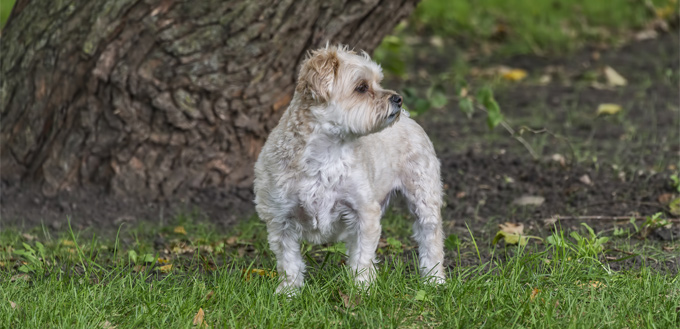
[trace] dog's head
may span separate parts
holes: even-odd
[[[394,91],[383,89],[380,85],[383,75],[380,66],[371,60],[368,54],[363,51],[359,54],[342,46],[333,46],[313,51],[303,63],[300,72],[296,92],[302,95],[302,100],[312,112],[313,117],[333,132],[344,135],[362,136],[382,130],[397,121],[401,112],[402,98]]]

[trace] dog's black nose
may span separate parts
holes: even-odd
[[[400,107],[401,107],[402,103],[402,97],[400,95],[396,94],[394,95],[392,95],[389,100],[393,103],[394,103]]]

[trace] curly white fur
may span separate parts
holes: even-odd
[[[267,225],[269,246],[276,255],[278,272],[283,276],[278,292],[302,286],[305,267],[300,251],[300,241],[304,239],[313,243],[345,241],[349,256],[348,264],[354,270],[357,283],[369,283],[374,277],[374,259],[381,232],[380,219],[392,193],[397,190],[403,193],[417,219],[414,224],[414,237],[419,245],[419,261],[422,275],[441,283],[444,279],[443,258],[443,237],[440,211],[442,196],[439,162],[429,139],[421,127],[408,117],[400,117],[401,100],[394,91],[382,89],[379,83],[382,79],[381,68],[365,53],[358,54],[342,46],[315,50],[302,65],[296,91],[291,103],[265,144],[255,166],[255,201],[258,214]]]

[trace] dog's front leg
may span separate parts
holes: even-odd
[[[352,271],[355,275],[355,281],[362,286],[366,286],[372,282],[375,277],[375,267],[374,269],[375,255],[381,233],[381,227],[380,223],[381,211],[380,205],[376,202],[362,207],[356,214],[354,219],[354,228],[353,232],[346,241],[349,257],[349,264]]]
[[[300,252],[300,231],[294,224],[284,219],[281,221],[271,221],[267,222],[268,240],[270,248],[275,254],[277,261],[277,268],[279,276],[284,278],[276,289],[276,293],[284,293],[291,295],[295,293],[295,289],[303,286],[304,278],[305,265]]]

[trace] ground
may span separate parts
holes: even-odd
[[[574,230],[584,221],[598,232],[612,232],[615,226],[631,228],[628,217],[638,218],[638,224],[659,211],[669,217],[668,196],[677,195],[670,177],[677,172],[679,151],[678,70],[678,34],[671,33],[654,40],[635,42],[622,47],[602,50],[585,49],[574,55],[548,58],[527,55],[480,63],[488,68],[503,64],[526,70],[530,77],[519,83],[497,83],[494,88],[496,97],[508,122],[517,129],[522,125],[537,130],[545,128],[552,134],[526,132],[523,136],[539,156],[535,160],[526,148],[500,127],[490,130],[480,112],[469,119],[454,104],[428,111],[416,117],[433,141],[441,162],[446,205],[442,212],[447,232],[465,236],[468,228],[483,241],[490,242],[498,229],[498,224],[508,221],[523,223],[527,234],[543,236],[549,234],[553,218],[570,217],[555,223]],[[39,191],[23,187],[3,186],[0,196],[0,213],[5,227],[29,229],[43,225],[54,232],[64,231],[68,219],[75,230],[111,237],[123,222],[129,227],[175,224],[178,213],[198,213],[197,221],[208,221],[225,234],[232,232],[235,225],[254,214],[251,190],[208,191],[185,202],[138,203],[134,200],[115,198],[98,189],[63,194],[55,198],[43,198]],[[595,75],[605,66],[612,67],[628,80],[627,86],[604,91],[591,86],[594,78],[583,78],[589,74]],[[680,234],[676,220],[673,226],[656,230],[646,238],[663,244],[675,241]],[[410,69],[426,76],[441,69],[441,54],[427,65],[414,64]],[[609,117],[597,117],[595,108],[602,103],[621,104],[621,112]],[[513,204],[514,200],[526,195],[543,197],[545,201],[540,206],[521,206]],[[417,87],[428,87],[418,79],[404,80],[394,79],[385,83],[397,90],[410,81]],[[558,72],[552,82],[542,84],[536,80],[546,72]],[[397,202],[392,213],[407,215],[407,210]],[[668,264],[676,271],[679,265],[674,261]],[[582,216],[605,216],[599,220]],[[417,44],[416,49],[428,49]],[[587,175],[589,183],[582,182]]]
[[[364,293],[351,284],[351,276],[344,271],[343,245],[302,246],[309,268],[307,285],[301,297],[291,299],[271,295],[276,283],[273,258],[267,247],[265,226],[255,217],[251,190],[208,191],[182,202],[140,203],[113,197],[94,187],[46,199],[33,188],[0,185],[0,315],[0,327],[25,322],[38,327],[50,322],[62,327],[163,326],[169,324],[204,327],[196,319],[205,308],[205,320],[214,326],[401,327],[516,327],[594,327],[673,326],[680,322],[680,243],[680,222],[674,201],[680,196],[678,184],[673,181],[680,166],[680,45],[678,32],[662,32],[654,38],[570,46],[555,44],[557,51],[514,51],[533,46],[514,43],[468,44],[476,35],[464,35],[463,41],[434,37],[428,30],[409,27],[401,37],[404,61],[391,67],[389,54],[376,54],[386,68],[385,86],[402,91],[408,88],[423,99],[437,83],[448,99],[443,106],[413,113],[433,141],[441,162],[446,204],[442,211],[446,236],[446,264],[451,277],[444,287],[431,287],[418,280],[410,228],[413,218],[398,197],[383,219],[383,236],[379,246],[380,274],[374,290]],[[459,90],[452,81],[465,80],[470,94],[489,85],[514,136],[500,125],[490,130],[484,113],[478,109],[470,118],[458,107]],[[501,77],[499,66],[525,71],[526,77],[516,80]],[[501,224],[511,228],[522,226],[521,236],[497,237]],[[625,84],[610,83],[604,69],[611,68],[626,80]],[[621,108],[611,114],[597,114],[600,104],[615,104]],[[409,98],[406,105],[415,110],[418,97]],[[72,298],[85,306],[71,310]],[[518,205],[522,197],[529,197],[530,205]],[[513,245],[512,237],[527,244]],[[421,6],[417,15],[428,14]]]

